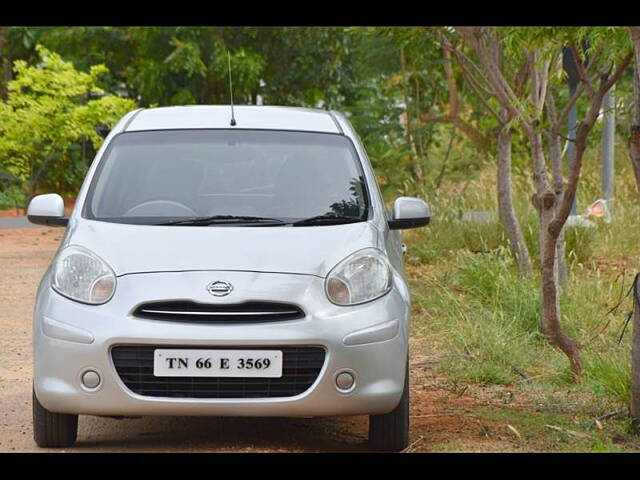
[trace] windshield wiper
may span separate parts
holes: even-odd
[[[202,217],[197,217],[154,224],[157,225],[176,225],[199,226],[203,226],[215,224],[250,224],[273,225],[286,225],[286,222],[279,219],[273,218],[250,216],[222,215],[214,215],[216,216]]]
[[[363,221],[363,219],[358,217],[353,217],[341,216],[333,214],[324,214],[300,220],[292,223],[292,226],[326,225],[337,224],[353,223]]]

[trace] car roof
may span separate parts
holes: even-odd
[[[329,111],[316,109],[293,107],[271,106],[234,106],[236,125],[230,126],[231,114],[231,107],[227,105],[193,105],[191,106],[173,106],[138,110],[130,118],[123,130],[128,131],[179,129],[220,129],[224,128],[310,131],[332,133],[342,133],[337,121]]]

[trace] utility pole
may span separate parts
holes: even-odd
[[[615,97],[614,86],[605,95],[603,99],[603,119],[602,142],[601,179],[601,190],[602,196],[607,202],[610,211],[612,214],[611,203],[614,198],[614,151],[615,129]]]

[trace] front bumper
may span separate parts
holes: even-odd
[[[34,385],[37,397],[43,406],[52,412],[111,416],[166,415],[257,416],[308,416],[378,414],[391,411],[399,402],[403,390],[408,343],[408,303],[397,288],[378,300],[352,307],[337,307],[324,297],[324,280],[315,276],[248,272],[192,271],[128,275],[118,278],[117,292],[111,301],[101,306],[84,305],[64,298],[49,288],[46,274],[38,294],[34,318]],[[129,390],[117,374],[109,352],[114,345],[136,345],[220,347],[323,346],[326,351],[324,364],[314,384],[303,393],[292,397],[237,399],[202,399],[141,396]],[[300,305],[307,314],[303,319],[260,324],[236,324],[232,325],[179,323],[141,319],[130,315],[139,304],[163,299],[179,299],[200,302],[236,303],[251,300],[281,301]],[[236,287],[229,297],[218,298],[210,296],[204,287],[215,279],[224,279]],[[356,379],[355,388],[347,394],[336,389],[335,376],[344,369],[352,372]],[[81,385],[81,376],[88,368],[99,372],[103,380],[97,390],[89,391]]]

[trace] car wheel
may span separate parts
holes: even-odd
[[[33,428],[34,440],[39,447],[50,448],[70,447],[75,441],[77,437],[78,415],[65,414],[61,414],[50,412],[41,405],[33,391],[32,395],[33,415]]]
[[[400,451],[407,447],[409,440],[409,370],[407,361],[403,394],[399,403],[394,410],[386,414],[376,415],[369,416],[369,445],[371,449],[379,451]]]

